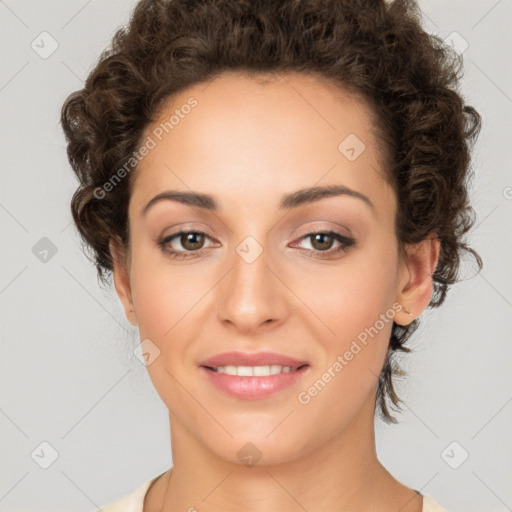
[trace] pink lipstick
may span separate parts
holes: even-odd
[[[249,353],[235,352],[229,352],[216,355],[200,363],[200,369],[214,386],[226,393],[237,398],[253,400],[265,398],[281,391],[295,384],[309,368],[309,364],[305,361],[280,354],[268,352]]]

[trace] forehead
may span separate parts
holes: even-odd
[[[301,188],[317,185],[342,184],[384,201],[390,192],[382,193],[386,186],[378,138],[373,130],[375,123],[374,112],[362,98],[347,92],[319,77],[293,73],[251,76],[240,72],[226,72],[211,81],[195,85],[175,95],[166,102],[155,121],[146,127],[142,140],[152,139],[154,146],[140,162],[136,171],[132,202],[137,207],[165,189],[201,191],[234,200],[243,192],[245,202],[252,200],[257,204],[277,202],[283,193]]]

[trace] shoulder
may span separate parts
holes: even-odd
[[[433,498],[427,495],[423,495],[423,505],[422,512],[448,512],[443,508],[436,502],[435,502]]]
[[[158,476],[145,482],[134,490],[131,493],[112,502],[107,505],[101,507],[97,512],[143,512],[144,499],[147,492],[152,483],[158,478]]]

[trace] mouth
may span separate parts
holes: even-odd
[[[205,361],[199,365],[200,371],[215,388],[223,393],[240,399],[255,400],[266,398],[281,392],[297,383],[310,368],[309,363],[283,355],[265,352],[249,354],[236,352],[217,355]]]

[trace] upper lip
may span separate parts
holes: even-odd
[[[267,352],[247,353],[241,352],[226,352],[215,355],[200,363],[200,366],[215,368],[221,366],[269,366],[274,365],[287,366],[295,368],[308,364],[307,362],[277,353]]]

